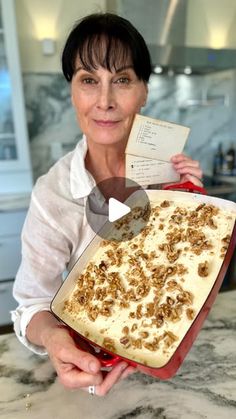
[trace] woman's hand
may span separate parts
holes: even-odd
[[[45,332],[42,340],[59,378],[60,382],[66,387],[72,389],[79,389],[79,388],[87,390],[88,386],[96,386],[96,395],[101,396],[106,395],[115,383],[131,374],[136,369],[129,367],[127,363],[122,361],[118,364],[109,372],[103,375],[100,369],[101,367],[100,363],[96,357],[89,353],[83,351],[77,348],[74,341],[70,335],[69,331],[66,327],[54,326],[54,328]]]
[[[187,181],[191,181],[194,184],[201,187],[203,186],[202,179],[203,172],[201,170],[199,162],[190,158],[183,154],[179,154],[172,157],[171,161],[173,164],[174,169],[180,174],[180,182],[183,183]]]

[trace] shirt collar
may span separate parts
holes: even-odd
[[[75,149],[71,162],[70,178],[70,182],[71,192],[74,199],[77,199],[87,197],[96,184],[94,179],[90,173],[87,170],[85,166],[85,158],[87,151],[87,140],[84,134],[82,138],[78,143]]]

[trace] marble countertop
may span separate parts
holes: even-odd
[[[164,381],[140,373],[136,373],[116,385],[106,397],[100,398],[79,390],[67,390],[59,382],[47,357],[41,357],[33,354],[19,343],[13,334],[4,335],[0,336],[0,418],[7,419],[55,419],[61,419],[67,417],[71,419],[131,419],[135,418],[144,419],[227,419],[236,417],[236,290],[219,294],[209,316],[184,362],[174,378]]]

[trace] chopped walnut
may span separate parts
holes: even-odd
[[[88,315],[88,316],[91,321],[95,321],[98,316],[99,311],[97,306],[94,307],[90,309],[89,308]]]
[[[139,334],[140,337],[144,339],[146,339],[149,335],[150,334],[146,331],[140,331]]]
[[[99,269],[100,269],[104,271],[108,270],[107,269],[107,266],[105,262],[104,263],[103,259],[99,265]]]
[[[193,300],[193,295],[188,291],[183,291],[177,295],[177,301],[180,303],[190,305],[188,304],[192,304]]]
[[[126,326],[124,328],[123,326],[122,333],[124,333],[126,335],[130,334],[129,333],[129,328],[130,327]]]
[[[229,243],[231,239],[231,236],[229,235],[225,236],[222,240],[223,244],[224,243],[230,244]]]
[[[115,342],[114,339],[108,338],[110,337],[105,337],[103,340],[103,341],[102,345],[108,350],[112,352],[115,352],[116,350]]]
[[[207,261],[204,261],[206,262],[200,263],[198,265],[198,275],[202,277],[207,277],[209,274],[209,265]]]
[[[158,314],[155,319],[152,319],[152,323],[158,328],[162,327],[164,323],[164,316],[162,314]]]
[[[143,346],[150,351],[154,352],[155,351],[158,349],[158,345],[156,345],[152,342],[144,342]]]
[[[140,338],[136,339],[132,339],[132,344],[133,348],[140,349],[142,349],[142,339]]]
[[[191,308],[187,308],[186,310],[186,314],[189,320],[193,320],[195,316],[195,311]]]
[[[131,332],[133,332],[137,330],[138,328],[138,327],[137,323],[134,323],[131,328]]]
[[[177,249],[179,250],[167,252],[167,257],[169,261],[169,262],[173,263],[174,262],[178,259],[181,253],[181,249]]]
[[[131,339],[127,336],[123,336],[122,338],[121,336],[120,342],[125,348],[129,348],[131,345]]]
[[[208,220],[208,223],[209,227],[213,229],[217,229],[217,225],[216,225],[214,220],[211,218]]]
[[[170,331],[165,331],[164,334],[164,338],[165,344],[167,348],[171,346],[174,342],[178,340],[178,338],[175,334]]]
[[[170,206],[170,202],[166,200],[165,200],[159,205],[163,208],[166,208]]]

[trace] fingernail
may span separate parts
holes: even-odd
[[[89,370],[94,373],[96,373],[98,369],[97,366],[96,362],[92,361],[90,361],[89,364]]]

